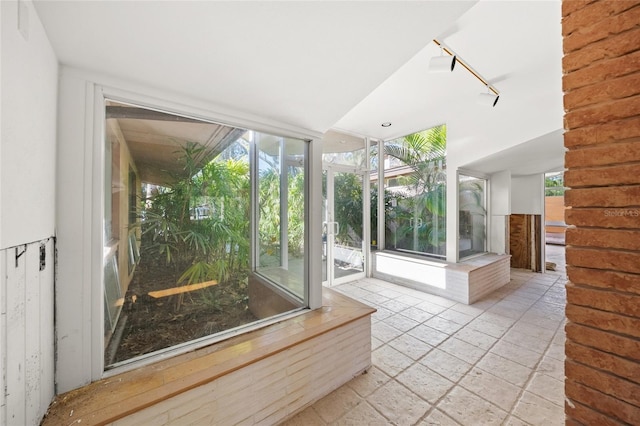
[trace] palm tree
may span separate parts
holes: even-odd
[[[398,195],[400,200],[395,211],[397,227],[393,233],[396,248],[402,248],[414,251],[444,255],[445,228],[446,192],[446,125],[441,125],[427,130],[415,133],[389,143],[385,144],[384,149],[385,154],[400,161],[405,166],[411,171],[403,176],[404,188]]]
[[[204,148],[196,143],[189,143],[182,150],[181,160],[184,164],[184,177],[176,178],[170,187],[155,187],[142,204],[142,220],[135,225],[142,227],[142,249],[152,257],[159,255],[163,257],[167,265],[173,266],[175,282],[192,284],[208,280],[227,281],[233,276],[248,270],[248,224],[249,210],[248,195],[249,191],[248,162],[240,160],[212,161],[200,167],[195,160]],[[194,214],[199,207],[208,213],[201,216]]]

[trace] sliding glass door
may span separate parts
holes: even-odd
[[[364,184],[364,173],[343,169],[334,165],[325,167],[323,174],[323,282],[327,285],[333,285],[364,277],[365,271],[365,251],[363,235],[364,211],[363,206]]]

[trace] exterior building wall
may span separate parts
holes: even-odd
[[[640,1],[563,1],[562,22],[564,43],[563,80],[565,115],[565,168],[565,182],[569,190],[565,193],[567,233],[567,307],[565,380],[567,424],[635,424],[640,418],[640,66]]]

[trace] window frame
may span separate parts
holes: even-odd
[[[396,136],[392,138],[382,140],[378,140],[378,157],[383,159],[378,165],[378,233],[377,237],[378,245],[378,250],[385,251],[390,251],[399,255],[409,257],[415,256],[431,260],[440,261],[446,261],[448,257],[448,233],[446,224],[449,220],[447,213],[449,211],[447,198],[449,197],[449,167],[445,164],[445,223],[445,239],[444,241],[445,253],[441,255],[437,254],[410,250],[403,249],[395,250],[387,248],[386,228],[387,222],[385,201],[384,197],[387,184],[385,180],[387,176],[384,163],[384,148],[386,144],[405,137],[441,126],[447,127],[447,136],[448,134],[448,127],[446,123],[441,123],[406,135]],[[458,251],[458,244],[456,240],[456,260]],[[445,162],[447,157],[445,148]],[[448,135],[446,143],[448,146]],[[457,228],[457,218],[456,220],[456,230]]]
[[[90,324],[86,326],[83,353],[91,353],[90,359],[79,374],[93,381],[131,370],[236,336],[303,313],[322,306],[321,279],[314,279],[321,267],[315,264],[313,256],[320,258],[320,250],[313,250],[313,241],[321,239],[319,235],[314,236],[312,232],[314,222],[320,223],[319,218],[310,213],[313,207],[311,193],[314,165],[322,157],[318,154],[321,136],[305,130],[269,124],[203,109],[193,102],[194,106],[168,99],[163,100],[143,94],[96,83],[87,79],[85,99],[84,141],[86,139],[83,168],[90,179],[84,181],[82,199],[84,205],[83,215],[90,224],[82,236],[82,245],[89,253],[88,265],[82,267],[88,279],[79,284],[88,298],[80,316]],[[104,234],[105,192],[105,125],[106,121],[105,104],[106,99],[185,117],[242,128],[305,141],[305,211],[305,244],[311,250],[305,250],[304,261],[305,298],[302,308],[259,321],[215,335],[207,336],[133,359],[120,365],[107,369],[104,360],[104,261],[103,248],[106,238]],[[74,367],[68,364],[59,369],[59,374],[68,373]],[[84,380],[76,381],[73,388],[86,384]],[[57,329],[58,334],[69,331]],[[254,263],[249,268],[254,271]]]
[[[455,217],[456,229],[456,261],[459,262],[477,257],[482,256],[488,253],[491,246],[491,223],[490,200],[490,189],[491,181],[490,176],[484,173],[459,167],[456,171],[456,213]],[[460,188],[460,175],[461,175],[485,181],[485,185],[483,197],[485,213],[485,224],[484,251],[481,253],[475,253],[464,257],[460,257],[460,204],[459,200]]]

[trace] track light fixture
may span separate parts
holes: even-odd
[[[499,92],[492,86],[478,73],[462,60],[452,51],[446,47],[438,40],[434,38],[434,42],[441,50],[441,56],[432,58],[429,65],[429,71],[435,72],[442,71],[452,71],[456,62],[459,62],[466,70],[483,83],[483,84],[487,89],[487,93],[481,93],[478,97],[477,101],[480,104],[493,107],[497,104],[499,97]],[[437,65],[438,69],[435,69],[434,63],[442,61],[442,58],[447,59],[447,65]],[[450,57],[444,56],[442,54],[443,51],[450,55]],[[450,63],[450,70],[446,67]]]
[[[440,52],[440,56],[436,56],[431,58],[429,65],[429,72],[450,72],[454,69],[456,62],[456,55],[447,56],[443,55],[443,49],[441,45]]]
[[[499,95],[494,93],[491,93],[490,90],[489,86],[487,86],[487,93],[481,93],[478,95],[477,102],[482,105],[487,106],[495,107],[499,99]]]

